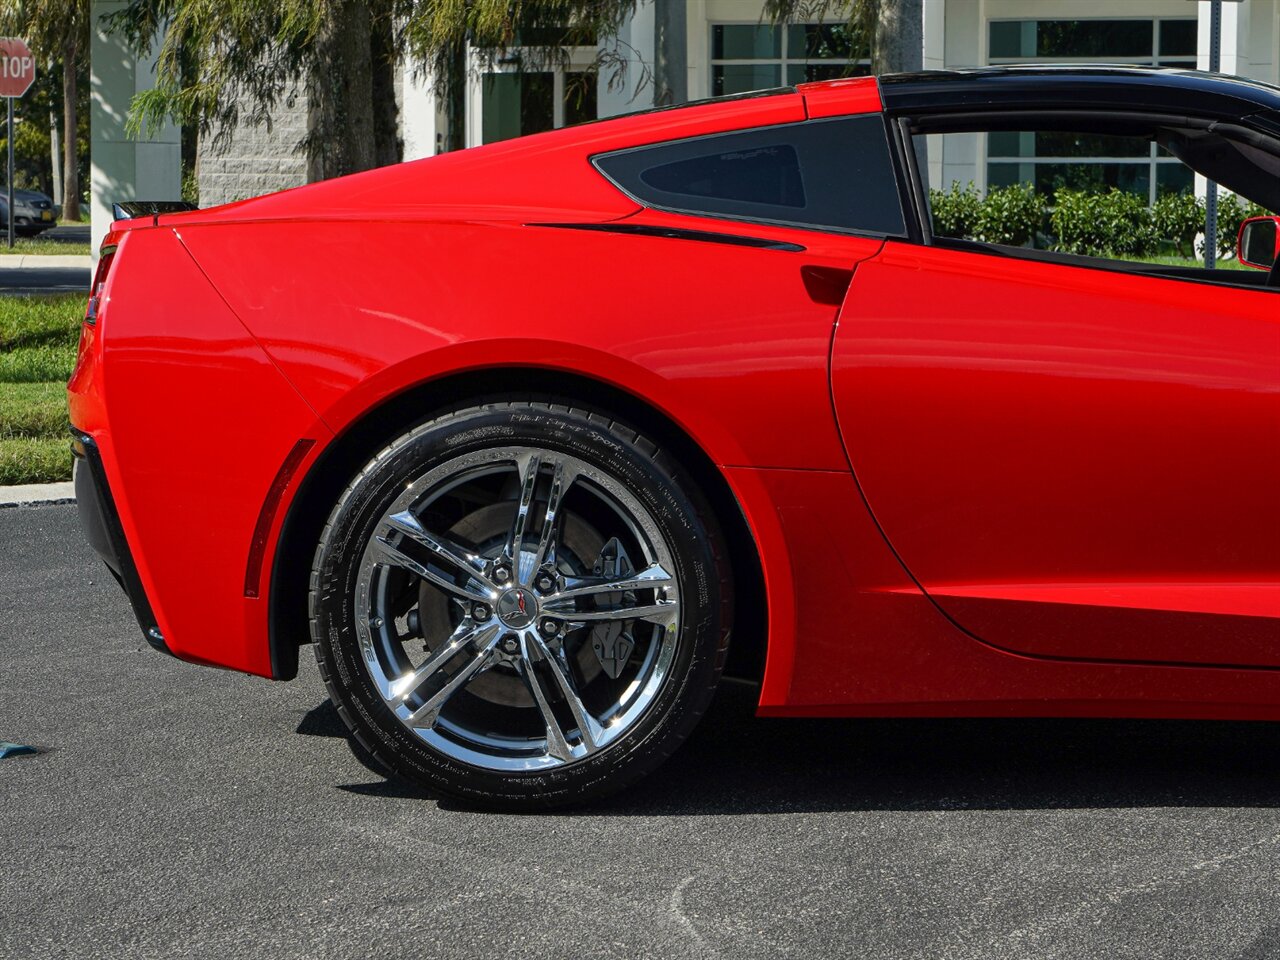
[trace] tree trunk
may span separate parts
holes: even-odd
[[[62,62],[63,72],[64,127],[63,132],[63,177],[62,216],[64,220],[74,223],[80,221],[80,193],[78,164],[77,111],[77,84],[76,77],[78,50],[75,42],[64,45]]]
[[[49,195],[58,203],[63,194],[61,170],[62,164],[60,131],[59,126],[60,122],[51,99],[49,107],[49,121],[51,172],[51,190]],[[49,73],[53,74],[54,63],[51,59],[48,64]]]
[[[923,64],[923,0],[879,0],[876,23],[872,71],[877,74],[921,71]]]
[[[308,87],[308,180],[312,182],[373,168],[376,164],[371,49],[371,19],[367,4],[354,0],[343,0],[335,6],[335,15],[316,38],[317,56],[311,69]]]
[[[437,64],[443,64],[436,69],[435,78],[440,87],[445,105],[445,135],[443,139],[443,150],[447,152],[463,149],[466,145],[466,93],[467,71],[467,44],[463,42],[441,56]]]
[[[399,136],[398,109],[395,96],[395,70],[397,65],[391,19],[387,16],[379,16],[373,21],[371,42],[372,96],[375,160],[376,166],[384,166],[400,162],[403,157],[403,144]]]
[[[667,106],[687,102],[687,0],[655,0],[654,71],[654,106]]]

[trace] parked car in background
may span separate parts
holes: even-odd
[[[354,734],[385,767],[439,792],[484,805],[523,808],[579,801],[629,784],[665,760],[698,723],[724,668],[761,681],[759,711],[768,716],[1056,716],[1280,719],[1280,274],[1266,217],[1242,237],[1260,270],[1222,270],[941,236],[929,209],[930,177],[944,174],[943,139],[991,137],[1018,159],[1009,176],[1052,188],[1067,158],[1138,154],[1137,163],[1099,165],[1096,189],[1138,190],[1139,201],[1208,178],[1272,213],[1280,210],[1280,88],[1192,71],[1065,67],[942,72],[813,83],[556,130],[197,212],[146,209],[114,224],[103,245],[70,392],[78,498],[89,538],[124,585],[148,642],[175,657],[284,680],[297,674],[299,644],[314,643],[331,697]]]
[[[35,236],[57,225],[61,212],[61,206],[55,203],[49,196],[37,191],[18,189],[14,191],[14,216],[15,234],[21,236]],[[8,228],[8,208],[7,191],[0,187],[0,234],[6,233]]]

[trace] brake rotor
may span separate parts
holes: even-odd
[[[509,500],[480,507],[465,516],[448,529],[448,533],[460,542],[474,545],[475,553],[491,558],[497,556],[510,528],[513,505]],[[556,557],[558,571],[568,576],[592,575],[594,561],[605,547],[605,540],[596,529],[572,512],[563,517]],[[424,580],[418,590],[418,622],[428,653],[438,649],[452,633],[461,618],[461,606]],[[464,693],[486,702],[503,706],[536,709],[536,705],[523,680],[508,665],[500,664],[473,679],[467,686]],[[576,660],[584,686],[590,685],[603,671],[590,642],[582,642],[580,635],[572,635],[568,654]]]

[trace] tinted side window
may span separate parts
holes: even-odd
[[[593,158],[598,168],[620,188],[647,205],[677,211],[887,235],[904,235],[904,220],[884,125],[879,115],[814,121],[704,137],[623,151]]]
[[[751,203],[804,209],[806,202],[799,158],[793,145],[781,144],[678,160],[644,169],[638,174],[642,184],[658,193],[741,203]]]

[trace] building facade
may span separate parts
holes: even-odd
[[[1115,63],[1209,68],[1210,3],[1205,0],[924,0],[923,66],[932,69],[1038,62]],[[625,73],[592,78],[586,71],[598,53],[596,47],[577,48],[565,65],[533,71],[521,68],[518,55],[487,69],[474,63],[465,98],[466,144],[471,146],[653,106],[653,85],[645,80],[654,55],[654,7],[645,0],[611,47],[627,60]],[[688,97],[693,99],[868,72],[868,61],[858,58],[843,27],[837,24],[770,25],[763,17],[763,0],[685,0]],[[1026,138],[970,135],[931,144],[928,153],[931,183],[973,182],[978,188],[1051,178],[1073,163],[1103,164],[1114,182],[1154,198],[1161,189],[1188,189],[1181,166],[1157,155],[1155,148],[1100,157],[1037,155],[1036,144]],[[203,149],[200,160],[201,203],[211,205],[301,184],[306,166],[294,148],[305,119],[305,104],[296,103],[283,110],[270,129],[236,130],[227,149]],[[1223,3],[1221,71],[1280,85],[1280,0],[1243,0]],[[428,81],[406,63],[398,87],[405,160],[429,156],[442,149],[443,110]],[[97,60],[95,56],[94,113],[103,112],[104,129],[120,114],[137,84],[138,67],[112,94],[104,81],[100,109]],[[119,176],[98,178],[95,149],[95,211],[100,183],[121,188]],[[167,189],[178,182],[176,174],[156,180]],[[157,195],[139,179],[136,195]]]

